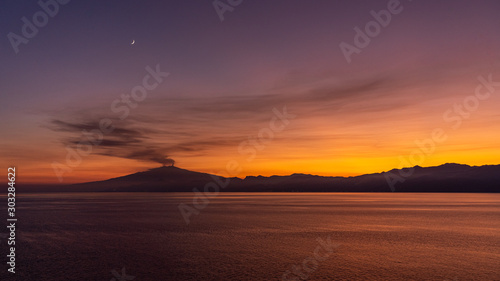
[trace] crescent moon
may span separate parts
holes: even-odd
[[[132,45],[134,45],[135,44],[135,40],[133,40],[131,44]]]

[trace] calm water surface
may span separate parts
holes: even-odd
[[[386,193],[225,193],[211,199],[209,205],[198,214],[191,216],[191,223],[187,226],[178,209],[180,203],[192,204],[192,193],[79,193],[75,194],[31,194],[17,197],[18,206],[16,278],[6,271],[7,244],[3,237],[0,242],[2,269],[0,280],[112,280],[114,268],[121,276],[123,267],[130,280],[282,280],[283,274],[296,266],[302,271],[301,277],[310,280],[500,280],[500,194],[410,194]],[[332,243],[338,244],[326,259],[315,261],[313,252],[319,247],[318,237],[326,241],[329,236]],[[288,280],[301,280],[296,274],[287,275]],[[303,260],[309,272],[303,270]]]

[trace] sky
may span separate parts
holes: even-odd
[[[238,177],[253,175],[284,175],[302,173],[330,176],[351,176],[416,165],[429,166],[452,162],[473,165],[500,164],[500,39],[498,35],[500,2],[494,0],[462,1],[329,1],[325,0],[227,1],[107,1],[45,0],[39,1],[3,0],[0,11],[0,165],[6,169],[15,165],[20,183],[72,183],[102,180],[173,163],[180,168],[223,175],[234,162],[241,168]]]

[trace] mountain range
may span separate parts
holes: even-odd
[[[472,166],[457,164],[445,164],[440,166],[430,167],[424,167],[416,166],[412,168],[396,169],[385,172],[349,177],[329,177],[306,174],[294,174],[286,176],[248,176],[243,179],[239,178],[225,178],[214,175],[187,170],[172,166],[156,168],[149,170],[107,180],[69,185],[47,186],[42,188],[30,187],[26,188],[27,192],[33,191],[56,192],[66,191],[73,192],[181,192],[204,191],[205,185],[211,190],[216,189],[227,192],[388,192],[392,191],[399,192],[500,192],[500,165]]]

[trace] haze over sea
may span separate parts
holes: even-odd
[[[282,280],[283,274],[295,266],[302,266],[304,260],[312,256],[319,245],[317,238],[338,244],[326,259],[317,262],[317,269],[304,273],[308,280],[500,280],[500,194],[428,193],[222,193],[211,199],[209,205],[191,218],[191,223],[187,226],[179,211],[178,204],[192,202],[193,193],[55,193],[20,195],[17,199],[17,207],[16,279],[5,271],[0,274],[1,280],[112,280],[112,270],[120,271],[125,268],[126,274],[138,280]],[[301,280],[297,275],[289,274],[287,280]],[[6,252],[6,242],[1,240],[2,253]],[[1,262],[6,263],[6,257],[2,254]]]

